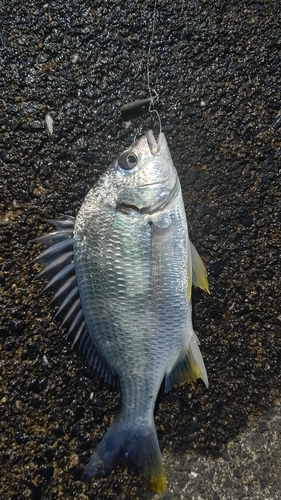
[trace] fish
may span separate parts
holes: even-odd
[[[209,288],[206,269],[197,251],[190,240],[180,183],[164,133],[160,132],[157,140],[150,130],[114,160],[86,196],[76,218],[67,216],[51,221],[57,229],[34,240],[46,247],[35,260],[46,265],[37,276],[49,280],[44,290],[54,292],[53,300],[59,304],[56,316],[63,315],[62,325],[68,326],[68,334],[74,346],[87,362],[91,373],[95,374],[111,388],[121,393],[121,408],[92,456],[82,475],[82,480],[86,482],[109,473],[120,459],[132,464],[143,476],[149,487],[156,492],[164,492],[166,479],[154,421],[155,402],[163,382],[166,392],[176,385],[201,378],[208,388],[208,379],[198,339],[193,329],[191,294],[192,284],[209,292]]]

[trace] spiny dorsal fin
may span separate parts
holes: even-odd
[[[92,374],[95,373],[106,383],[114,389],[117,389],[117,380],[105,361],[97,351],[89,334],[86,325],[77,282],[74,262],[73,235],[75,219],[70,217],[64,219],[49,221],[57,227],[58,231],[52,232],[33,240],[33,242],[45,245],[46,249],[32,262],[40,262],[45,265],[45,269],[38,273],[37,278],[39,277],[48,279],[48,283],[42,292],[51,291],[54,293],[54,301],[60,305],[56,315],[63,316],[62,325],[66,325],[68,329],[68,337],[73,341],[73,345],[76,349],[83,357],[89,365]]]

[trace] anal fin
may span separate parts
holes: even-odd
[[[206,269],[203,263],[201,258],[198,253],[194,245],[193,245],[191,241],[189,241],[190,243],[190,247],[192,263],[192,281],[194,286],[197,286],[202,289],[207,291],[209,294],[209,287]]]
[[[195,382],[198,378],[202,379],[208,389],[209,384],[207,374],[204,363],[203,358],[199,346],[199,340],[194,332],[190,341],[187,354],[182,358],[178,361],[170,373],[166,375],[165,382],[165,389],[167,393],[170,390],[172,386],[181,384],[187,382]]]

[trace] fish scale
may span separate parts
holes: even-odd
[[[77,249],[75,253],[76,258],[75,265],[77,272],[77,276],[84,276],[81,285],[81,296],[85,298],[87,305],[84,309],[90,311],[92,315],[98,318],[106,318],[106,325],[104,321],[98,328],[96,320],[93,334],[96,342],[100,344],[100,349],[106,357],[112,367],[120,362],[122,369],[125,362],[130,365],[146,359],[130,348],[132,343],[141,338],[140,349],[144,349],[148,340],[144,337],[142,316],[140,314],[142,304],[146,309],[147,299],[144,295],[147,291],[146,278],[149,274],[149,251],[146,244],[142,253],[144,265],[136,268],[137,254],[141,250],[133,245],[128,238],[130,234],[125,234],[119,219],[112,227],[112,236],[107,235],[105,239],[103,234],[100,242],[96,242],[98,236],[94,235],[97,251],[94,255],[92,251],[94,243],[89,237],[86,245],[81,252]],[[118,357],[112,350],[112,345],[120,349]],[[87,276],[96,275],[89,285]],[[116,263],[120,272],[119,279],[116,278]],[[84,255],[88,253],[88,247],[91,254],[91,259],[87,259]],[[102,303],[96,303],[96,297],[102,296]],[[80,260],[84,269],[79,272]],[[115,254],[115,247],[119,251],[120,257]],[[136,329],[135,320],[138,314],[138,324]],[[123,221],[126,225],[126,233],[128,221]],[[100,264],[98,271],[96,261]],[[136,293],[138,301],[133,297]],[[75,234],[79,233],[79,229],[76,229]],[[90,288],[92,293],[87,293]],[[125,218],[121,214],[121,219]],[[116,366],[114,371],[118,370]]]
[[[190,242],[179,180],[163,132],[156,141],[150,131],[114,161],[86,197],[76,219],[53,221],[59,231],[36,239],[49,247],[36,259],[46,264],[46,268],[40,275],[49,279],[49,285],[60,305],[58,313],[64,315],[63,323],[67,326],[74,345],[87,361],[91,369],[103,380],[121,393],[121,409],[97,449],[93,454],[82,476],[85,481],[109,472],[119,458],[124,458],[142,472],[152,489],[160,492],[165,490],[165,476],[153,416],[155,404],[161,384],[165,379],[165,389],[169,390],[175,384],[200,378],[208,385],[207,374],[192,325],[191,296],[191,282],[208,291],[208,285],[205,268],[196,250]]]

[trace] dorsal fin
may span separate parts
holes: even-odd
[[[62,325],[65,324],[68,329],[68,337],[72,340],[74,348],[83,356],[89,367],[91,374],[95,373],[108,385],[113,389],[117,389],[117,381],[106,362],[101,356],[97,350],[88,332],[81,303],[74,262],[73,235],[75,219],[70,217],[64,219],[49,221],[58,228],[58,231],[52,232],[34,239],[33,242],[42,244],[48,247],[32,262],[38,262],[43,263],[46,267],[35,277],[48,278],[48,283],[42,292],[52,291],[54,295],[51,303],[54,301],[60,305],[56,315],[62,316]]]

